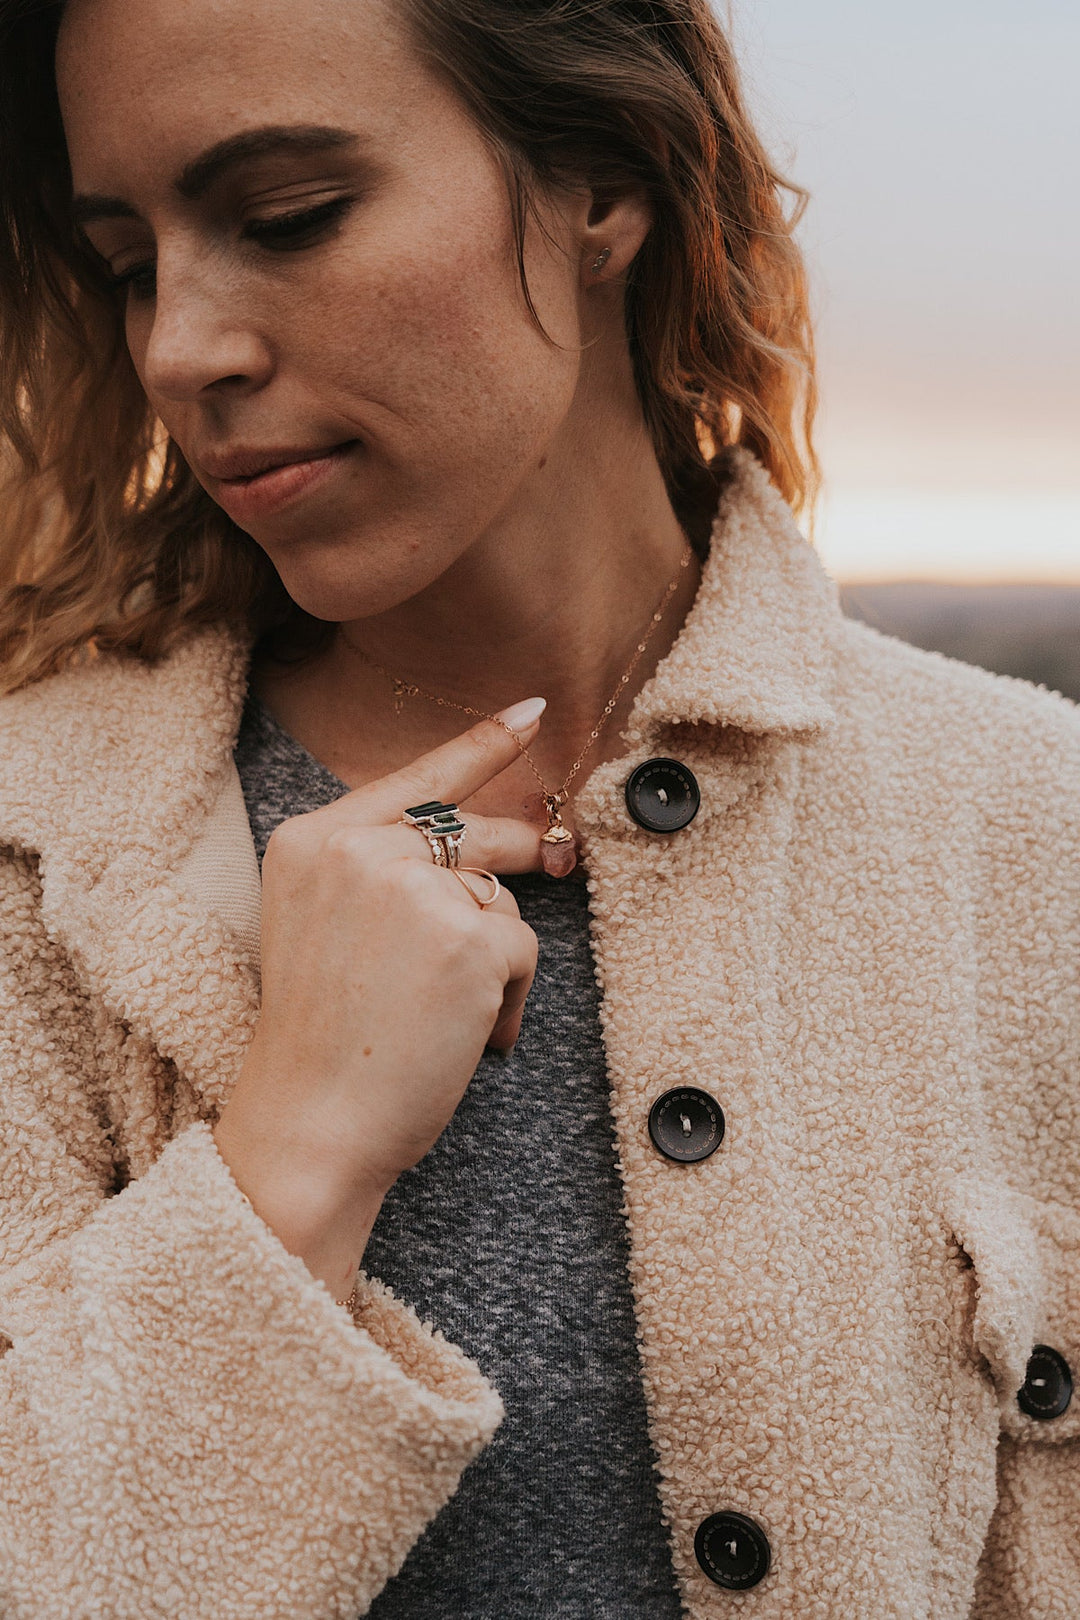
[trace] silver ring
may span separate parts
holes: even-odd
[[[406,809],[401,816],[402,823],[418,828],[427,841],[435,864],[443,868],[456,869],[460,863],[460,848],[468,830],[460,818],[457,805],[431,801],[424,804]]]

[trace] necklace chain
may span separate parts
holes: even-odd
[[[682,557],[679,570],[667,586],[663,596],[618,683],[559,789],[553,793],[548,788],[527,749],[510,726],[495,715],[441,696],[398,676],[372,658],[353,642],[345,641],[351,650],[373,669],[391,682],[395,700],[418,697],[439,706],[453,709],[473,717],[490,720],[504,728],[514,739],[541,787],[552,821],[558,820],[558,810],[566,803],[570,786],[580,769],[589,751],[596,742],[657,629],[692,557],[689,547]]]

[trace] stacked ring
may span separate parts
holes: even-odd
[[[466,834],[465,824],[460,820],[457,805],[432,801],[406,809],[401,820],[422,832],[430,847],[435,864],[449,868],[457,868],[460,862],[460,847]]]
[[[419,830],[427,841],[435,864],[452,872],[482,910],[494,904],[502,890],[497,876],[484,868],[460,866],[460,848],[467,830],[460,818],[457,805],[432,801],[405,810],[401,818],[402,822]],[[483,879],[491,888],[486,895],[478,894],[469,879],[472,875]]]

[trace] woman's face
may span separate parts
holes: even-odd
[[[80,220],[94,246],[121,279],[129,349],[150,401],[208,493],[269,553],[294,599],[317,616],[340,621],[387,609],[437,579],[512,504],[567,428],[580,372],[580,256],[567,209],[549,220],[563,253],[531,225],[525,250],[531,293],[555,347],[535,328],[520,291],[504,173],[455,94],[423,65],[384,0],[70,0],[61,31],[56,71]],[[293,465],[246,483],[253,462]]]

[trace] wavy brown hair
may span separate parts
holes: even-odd
[[[625,311],[638,393],[675,511],[698,548],[703,550],[723,475],[725,445],[751,449],[795,510],[810,510],[818,481],[811,431],[816,400],[805,269],[792,235],[807,199],[775,171],[749,120],[730,44],[707,0],[396,0],[423,55],[454,87],[503,162],[516,231],[523,292],[531,310],[522,249],[532,200],[547,189],[584,180],[600,197],[643,190],[653,203],[654,223],[625,280]],[[61,4],[0,0],[0,690],[10,690],[52,672],[81,650],[118,650],[155,660],[197,625],[226,619],[282,655],[316,647],[331,629],[292,604],[266,554],[209,499],[149,408],[127,353],[121,304],[70,220],[71,183],[52,70]]]

